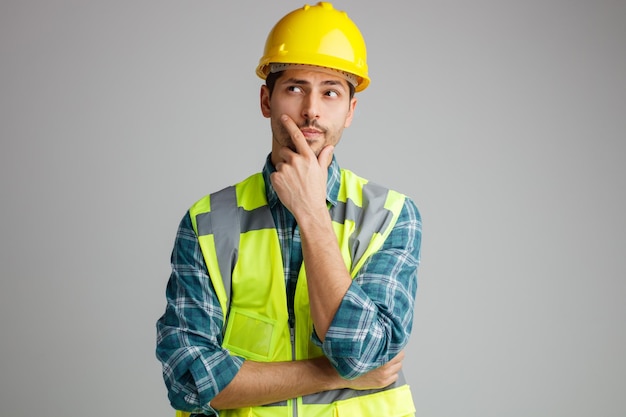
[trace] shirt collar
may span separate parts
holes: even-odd
[[[327,188],[326,186],[327,193],[326,200],[334,207],[337,203],[337,199],[339,191],[340,181],[341,175],[339,166],[334,155],[328,169]],[[271,209],[280,201],[270,180],[270,175],[276,171],[271,161],[271,152],[267,157],[262,172],[266,186],[266,194],[268,203]]]

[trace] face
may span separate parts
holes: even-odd
[[[340,76],[310,69],[298,69],[287,69],[277,81],[270,98],[269,90],[265,85],[261,87],[261,109],[264,116],[270,118],[273,139],[272,148],[272,160],[276,165],[275,156],[280,148],[286,146],[295,151],[292,140],[280,120],[281,115],[286,114],[294,120],[304,135],[309,145],[317,156],[326,145],[336,145],[340,140],[343,130],[351,124],[356,104],[356,98],[350,98],[349,88],[346,80]]]

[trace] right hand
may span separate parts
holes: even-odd
[[[353,380],[347,381],[347,388],[358,390],[377,389],[385,387],[397,381],[399,373],[402,367],[402,361],[405,355],[403,350],[399,354],[386,364],[363,375]]]

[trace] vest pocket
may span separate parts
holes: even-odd
[[[246,358],[261,361],[269,361],[276,342],[277,332],[275,331],[277,321],[252,312],[240,309],[231,305],[223,346],[234,354],[242,356]]]
[[[373,394],[353,398],[346,400],[335,402],[335,417],[353,417],[357,416],[364,417],[376,417],[380,416],[391,417],[414,417],[415,409],[409,386],[405,384],[401,387],[383,391]]]

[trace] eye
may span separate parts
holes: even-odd
[[[339,97],[339,93],[337,91],[333,90],[329,90],[324,94],[330,97]]]
[[[296,85],[290,85],[292,86],[288,86],[287,89],[288,91],[293,92],[299,93],[303,91],[302,88]]]

